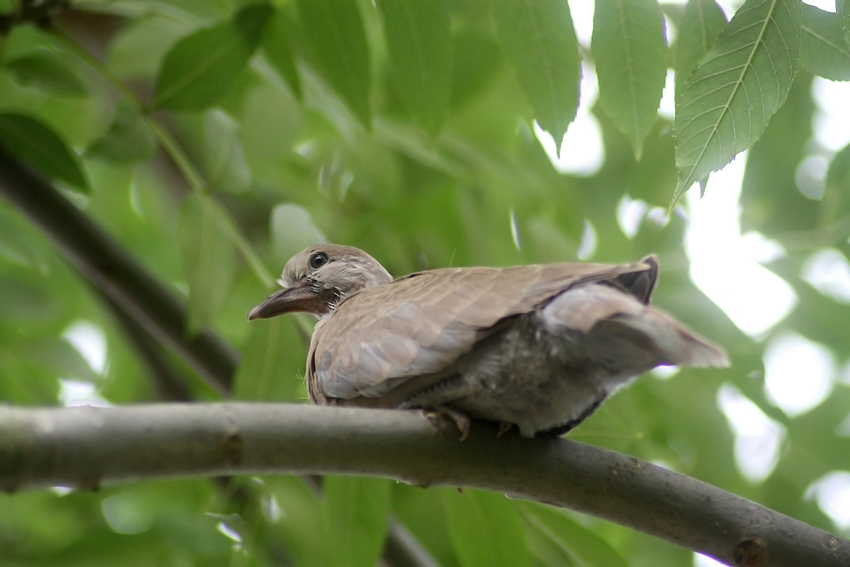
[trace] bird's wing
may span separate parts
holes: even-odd
[[[584,283],[609,280],[617,287],[623,287],[617,278],[625,274],[650,270],[650,265],[638,262],[616,266],[596,264],[554,264],[501,268],[462,268],[427,271],[405,277],[388,284],[364,290],[346,299],[329,318],[319,324],[314,333],[308,365],[308,379],[323,397],[349,399],[362,396],[370,398],[380,397],[413,377],[435,374],[450,368],[458,358],[472,349],[476,342],[492,333],[495,326],[510,317],[531,311],[566,290]]]

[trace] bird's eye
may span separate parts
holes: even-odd
[[[329,259],[327,254],[323,252],[316,252],[309,257],[308,264],[310,268],[314,270],[319,268],[328,263]]]

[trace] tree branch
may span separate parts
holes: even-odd
[[[0,407],[0,487],[7,491],[56,485],[93,489],[101,484],[167,477],[249,474],[351,474],[385,476],[419,486],[446,485],[487,489],[576,510],[625,525],[733,565],[786,566],[850,566],[850,542],[687,476],[624,455],[562,439],[524,439],[510,433],[497,439],[493,425],[475,423],[470,438],[461,443],[454,427],[437,427],[420,412],[272,404],[229,403],[152,405],[117,408],[28,409]]]

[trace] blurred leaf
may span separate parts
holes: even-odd
[[[426,2],[415,0],[392,0],[378,2],[383,15],[384,31],[387,40],[393,80],[396,93],[416,120],[430,133],[437,133],[444,119],[449,105],[451,71],[451,46],[448,15],[443,0],[433,0]]]
[[[326,536],[322,520],[322,504],[315,490],[310,485],[311,479],[302,476],[286,475],[276,475],[262,479],[271,493],[268,502],[277,504],[281,513],[278,521],[271,521],[264,527],[271,532],[272,538],[279,535],[282,544],[285,548],[287,559],[291,558],[291,564],[306,567],[323,567],[333,564],[327,538],[333,535]],[[274,509],[270,504],[269,509]]]
[[[58,378],[72,379],[92,382],[97,379],[97,375],[88,362],[77,349],[64,340],[51,337],[46,337],[41,339],[19,340],[14,342],[14,349],[18,355],[38,362],[41,366],[50,371]]]
[[[108,59],[109,68],[119,77],[124,79],[153,78],[160,68],[164,57],[175,43],[193,30],[187,23],[164,15],[147,14],[137,19],[128,19],[127,24],[119,31],[109,46]]]
[[[486,87],[502,64],[502,55],[498,43],[493,39],[492,35],[476,29],[462,29],[452,35],[452,56],[453,60],[451,86],[451,99],[452,107],[461,104],[474,96]]]
[[[294,255],[309,246],[327,242],[327,238],[315,224],[309,212],[301,206],[289,203],[282,203],[275,206],[271,215],[271,234],[275,255],[281,267]]]
[[[659,120],[647,139],[641,161],[635,161],[632,149],[627,140],[615,130],[614,126],[604,113],[600,113],[599,119],[603,137],[606,141],[605,147],[606,157],[601,169],[595,176],[582,181],[586,188],[594,192],[596,197],[584,200],[589,210],[585,211],[585,216],[595,213],[612,212],[621,196],[618,192],[610,191],[609,188],[619,186],[633,198],[640,198],[655,206],[666,206],[676,186],[677,172],[672,158],[674,142],[669,132],[669,126],[664,126]],[[592,218],[594,224],[603,225],[598,218]],[[610,215],[611,222],[617,220]]]
[[[838,302],[814,289],[809,283],[804,281],[791,272],[797,272],[793,261],[786,259],[776,267],[777,272],[793,286],[799,301],[787,319],[783,324],[809,339],[821,343],[829,348],[842,359],[846,359],[850,354],[850,345],[845,339],[847,326],[846,322],[850,316],[850,305]]]
[[[110,402],[119,405],[153,401],[163,401],[176,394],[177,390],[151,374],[151,368],[147,363],[142,363],[136,346],[130,344],[123,332],[124,328],[117,325],[108,325],[105,327],[107,342],[106,346],[107,358],[103,379],[97,383],[99,393]],[[199,395],[199,400],[204,399],[213,400],[212,396],[203,397]]]
[[[49,275],[50,267],[45,256],[44,245],[34,236],[32,227],[26,225],[23,218],[5,207],[0,207],[0,258],[13,264],[31,268],[45,276]]]
[[[157,143],[153,133],[148,125],[138,112],[124,105],[119,105],[107,132],[100,138],[91,143],[86,152],[86,158],[100,158],[119,163],[130,163],[143,162],[152,158],[157,149]]]
[[[191,193],[184,201],[179,212],[179,239],[184,268],[184,276],[189,285],[189,295],[187,319],[187,333],[196,334],[211,322],[222,306],[235,276],[236,264],[236,251],[230,239],[228,230],[209,197]]]
[[[301,392],[304,373],[304,349],[298,346],[301,342],[295,327],[295,323],[291,317],[280,317],[266,321],[250,323],[248,334],[241,352],[241,362],[234,380],[233,395],[235,399],[258,401],[297,401]],[[262,299],[258,297],[257,304]]]
[[[89,188],[77,157],[53,131],[37,120],[25,115],[13,113],[0,113],[0,141],[8,151],[46,176],[64,181],[73,188],[87,193]]]
[[[831,80],[840,81],[850,80],[850,44],[845,40],[843,22],[840,15],[828,12],[807,4],[802,4],[802,33],[800,45],[800,63],[815,74]]]
[[[54,560],[65,550],[83,537],[87,529],[86,517],[88,510],[78,502],[57,501],[56,495],[48,491],[20,492],[13,496],[6,494],[0,497],[0,523],[3,527],[5,535],[4,552],[4,562],[13,563],[16,555],[25,557],[35,555],[36,548],[41,561],[52,556]]]
[[[371,76],[369,54],[361,16],[354,0],[298,0],[297,4],[303,30],[315,54],[325,78],[342,98],[362,123],[368,128],[370,122],[370,106],[369,101]]]
[[[461,495],[447,490],[443,492],[443,504],[455,550],[463,567],[494,566],[519,567],[531,565],[531,557],[526,544],[522,522],[516,508],[504,495],[474,490],[464,490]]]
[[[204,114],[204,152],[203,156],[204,166],[207,176],[207,185],[210,190],[220,190],[234,193],[243,192],[251,186],[251,173],[247,164],[245,154],[239,136],[239,126],[234,119],[221,110],[213,109]]]
[[[591,45],[598,77],[600,102],[604,110],[630,142],[636,159],[640,160],[644,141],[655,121],[665,82],[667,67],[666,46],[663,17],[657,2],[653,0],[625,0],[614,2],[598,0],[595,7]]]
[[[232,20],[197,32],[177,42],[165,57],[156,84],[153,106],[168,108],[172,110],[195,111],[207,108],[225,96],[233,83],[233,77],[244,69],[262,36],[265,24],[274,11],[267,3],[248,5],[238,12]]]
[[[749,149],[741,193],[742,219],[745,229],[753,228],[770,235],[790,230],[805,230],[815,225],[821,203],[802,194],[797,181],[798,166],[808,153],[808,141],[813,132],[812,128],[815,106],[811,96],[811,76],[806,72],[800,72],[794,82],[786,102],[775,114],[762,137]]]
[[[276,10],[273,16],[269,19],[267,27],[263,36],[262,47],[270,62],[281,75],[297,98],[302,100],[302,92],[299,75],[295,65],[295,57],[291,42],[292,29],[294,25],[286,14],[280,10]]]
[[[387,515],[389,510],[391,481],[383,479],[341,476],[330,476],[323,479],[323,516],[328,542],[334,558],[334,564],[341,565],[372,567],[377,563],[384,545],[384,540],[387,529]]]
[[[265,85],[255,89],[247,96],[238,120],[240,127],[240,135],[248,163],[258,180],[266,179],[270,171],[279,171],[287,160],[293,159],[291,148],[295,143],[299,134],[304,131],[305,119],[304,109],[293,96],[281,89]]]
[[[845,41],[850,45],[850,3],[846,0],[837,0],[836,6],[837,10],[836,11],[842,19]]]
[[[795,0],[747,0],[720,35],[712,48],[686,82],[677,105],[674,127],[676,138],[676,164],[679,171],[679,180],[670,207],[695,183],[730,162],[737,153],[752,146],[764,131],[771,117],[784,104],[796,72],[800,37],[800,3]]]
[[[33,406],[41,405],[52,406],[57,404],[59,389],[59,382],[54,372],[33,360],[21,356],[4,345],[0,345],[0,401],[10,403]],[[4,286],[0,280],[0,291],[5,292]],[[17,298],[5,295],[2,297],[12,300]]]
[[[392,513],[395,519],[412,533],[439,565],[449,567],[456,567],[457,563],[443,509],[442,499],[440,490],[424,490],[420,487],[398,482],[393,485],[392,502]]]
[[[534,117],[543,129],[547,130],[557,142],[563,139],[569,125],[574,119],[578,105],[581,71],[578,45],[567,0],[536,0],[524,2],[496,2],[492,4],[492,13],[495,20],[501,45],[516,74],[523,91],[528,98],[534,111]]]
[[[533,252],[535,257],[545,262],[565,261],[575,259],[579,242],[566,236],[560,227],[549,219],[542,216],[528,218],[523,228],[526,240],[524,246]]]
[[[529,502],[521,502],[520,507],[532,529],[538,531],[553,542],[567,557],[577,559],[584,565],[590,567],[601,565],[608,567],[628,567],[629,563],[607,542],[594,532],[580,525],[568,517],[564,511],[540,504]]]
[[[675,91],[675,99],[679,100],[684,83],[695,69],[702,58],[712,47],[716,38],[727,24],[727,20],[723,11],[714,0],[688,0],[680,24],[674,51]]]
[[[847,145],[834,156],[830,164],[826,178],[822,209],[823,218],[821,220],[821,226],[830,224],[836,221],[850,219],[850,145]]]
[[[9,61],[5,65],[20,84],[48,91],[59,95],[72,96],[81,96],[87,94],[87,90],[83,83],[71,69],[47,52],[39,52]]]

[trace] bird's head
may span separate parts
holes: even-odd
[[[287,263],[279,283],[285,288],[276,292],[250,311],[248,319],[268,318],[287,313],[298,312],[309,312],[321,318],[331,314],[338,304],[350,295],[363,289],[392,282],[392,278],[382,265],[368,254],[357,248],[339,245],[324,244],[310,247],[291,258]]]

